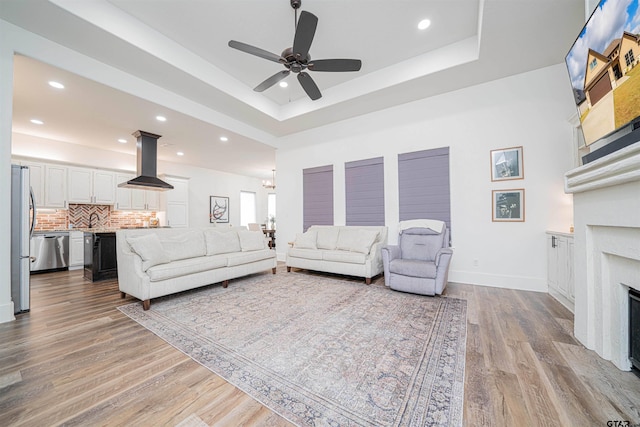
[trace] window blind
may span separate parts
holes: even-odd
[[[373,226],[385,224],[384,198],[384,160],[382,156],[377,158],[369,159],[345,163],[346,217],[346,225],[356,225]]]
[[[312,225],[334,225],[333,180],[333,165],[304,169],[303,172],[303,230],[305,231]]]

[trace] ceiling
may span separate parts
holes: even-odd
[[[233,39],[279,54],[293,43],[295,13],[287,0],[1,0],[0,18],[98,61],[104,69],[93,75],[51,55],[38,58],[15,57],[14,132],[134,154],[132,131],[140,129],[162,135],[159,159],[269,179],[281,137],[401,104],[563,62],[565,55],[584,23],[584,0],[303,0],[302,9],[314,14],[320,19],[310,52],[314,59],[359,58],[363,64],[360,72],[335,73],[309,72],[324,96],[316,102],[307,98],[292,72],[286,79],[288,88],[273,87],[259,94],[251,89],[284,66],[228,47],[227,42]],[[139,85],[123,85],[123,75],[139,79],[156,91],[138,89]],[[46,83],[53,78],[65,83],[65,90],[51,89]],[[417,23],[425,17],[433,23],[427,30],[417,30]],[[38,127],[28,121],[36,115],[46,123]],[[168,117],[165,123],[155,121],[157,114]],[[121,144],[115,140],[126,136],[131,143]],[[225,144],[219,140],[221,135],[230,139]],[[176,157],[177,150],[186,154]]]

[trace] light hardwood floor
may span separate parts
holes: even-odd
[[[102,425],[263,426],[285,426],[289,423],[123,315],[115,308],[134,299],[120,300],[116,280],[93,284],[83,280],[81,271],[32,275],[32,311],[9,323],[0,324],[0,426]],[[468,300],[468,324],[464,411],[464,424],[470,426],[606,426],[609,419],[640,423],[640,379],[631,373],[620,371],[579,344],[572,336],[573,322],[572,314],[547,294],[454,284],[449,284],[447,295]],[[281,265],[277,274],[306,274],[302,272],[286,273]],[[383,279],[378,278],[372,286],[383,286]]]

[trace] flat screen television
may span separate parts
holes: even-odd
[[[639,0],[601,0],[573,44],[565,59],[571,82],[586,145],[594,144],[593,148],[598,148],[583,158],[583,163],[587,163],[640,140],[640,19]]]

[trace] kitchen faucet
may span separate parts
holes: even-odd
[[[94,215],[95,215],[98,221],[101,220],[96,212],[94,212],[90,214],[89,219],[89,223],[88,228],[92,228],[92,219]]]

